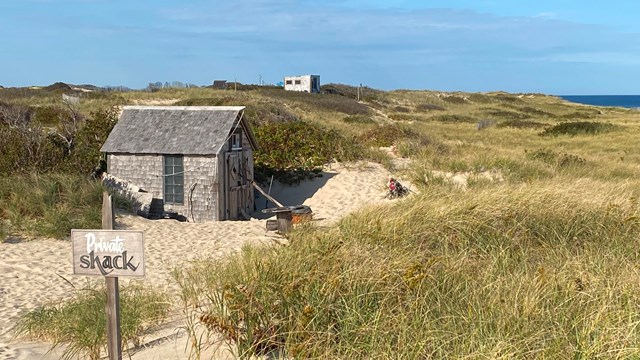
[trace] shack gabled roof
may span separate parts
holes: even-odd
[[[257,144],[249,126],[243,116],[244,106],[124,106],[122,114],[102,147],[100,152],[111,153],[208,155],[217,154],[227,141],[231,132],[236,128],[240,126],[244,129],[253,148],[257,149]]]

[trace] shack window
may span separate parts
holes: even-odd
[[[242,149],[241,135],[240,133],[236,133],[232,135],[231,140],[231,149],[233,150],[237,150]]]
[[[301,80],[295,80],[295,84],[298,85],[302,84],[301,83]]]
[[[164,155],[164,198],[164,203],[169,204],[184,204],[184,178],[183,155]]]
[[[289,85],[293,84],[292,83],[292,80],[286,80],[286,84]]]

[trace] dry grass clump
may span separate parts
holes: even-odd
[[[107,340],[106,335],[106,317],[105,313],[106,293],[104,286],[93,285],[88,288],[78,290],[72,299],[55,304],[41,306],[23,315],[16,328],[18,336],[23,336],[52,343],[52,349],[64,346],[63,359],[87,358],[93,360],[101,359],[101,354],[106,353]],[[166,318],[170,305],[167,295],[153,289],[132,284],[121,289],[120,296],[121,326],[121,334],[124,347],[140,345],[145,332],[151,327],[158,325]]]
[[[247,248],[224,263],[203,261],[175,274],[182,288],[186,311],[208,329],[222,333],[242,357],[277,350],[295,358],[506,358],[535,356],[554,358],[626,357],[636,353],[640,335],[634,330],[640,319],[635,305],[640,301],[640,286],[635,280],[640,256],[634,241],[640,226],[638,205],[628,185],[614,189],[591,182],[568,184],[554,183],[544,187],[500,188],[462,194],[435,187],[422,195],[393,205],[373,208],[345,218],[337,227],[326,231],[307,226],[292,234],[288,247],[261,249]]]

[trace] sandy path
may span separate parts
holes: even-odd
[[[58,359],[60,354],[44,355],[48,349],[46,344],[12,340],[12,329],[19,315],[45,303],[71,296],[72,288],[63,277],[79,288],[87,281],[86,277],[72,275],[70,242],[44,239],[25,242],[0,243],[0,359]],[[269,244],[274,238],[266,236],[264,216],[259,211],[254,214],[257,218],[250,221],[234,221],[199,223],[182,223],[171,220],[161,220],[153,221],[130,215],[117,216],[117,228],[143,230],[145,235],[146,276],[142,282],[163,288],[172,293],[176,288],[170,277],[170,270],[184,262],[201,256],[222,257],[241,248],[245,244]],[[275,182],[271,194],[285,205],[305,204],[311,207],[320,224],[333,223],[346,214],[368,204],[383,202],[384,188],[388,172],[378,164],[367,163],[348,167],[334,165],[320,177],[297,186],[284,186]],[[134,355],[133,359],[154,359],[159,358],[186,359],[184,348],[186,337],[174,335],[170,340],[153,342],[152,349],[141,351]],[[177,332],[166,329],[157,333],[158,338]],[[259,198],[257,210],[263,209],[266,201]]]

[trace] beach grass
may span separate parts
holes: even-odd
[[[237,347],[238,355],[245,356],[280,350],[295,358],[525,358],[532,357],[567,358],[623,357],[637,354],[640,339],[634,330],[640,320],[635,306],[639,302],[637,233],[640,229],[637,182],[628,182],[612,188],[606,182],[586,181],[570,184],[561,179],[551,179],[536,187],[497,185],[461,192],[442,187],[424,188],[421,195],[389,205],[366,209],[347,217],[331,230],[302,227],[291,235],[289,247],[247,249],[223,262],[198,262],[176,277],[184,291],[185,307],[210,330],[218,332]]]
[[[101,227],[101,215],[102,193],[106,190],[100,181],[89,179],[80,175],[54,173],[46,174],[29,173],[31,174],[13,175],[0,178],[0,234],[3,240],[10,236],[31,238],[40,237],[63,239],[69,237],[71,229],[95,229]],[[130,202],[114,193],[116,208],[132,209]]]
[[[223,262],[202,260],[174,274],[183,291],[183,306],[193,325],[223,336],[242,358],[276,351],[295,358],[633,358],[640,354],[637,326],[640,322],[636,307],[640,300],[638,281],[639,182],[638,119],[634,113],[618,109],[597,109],[565,103],[544,95],[478,94],[442,94],[427,92],[392,92],[377,98],[376,108],[403,115],[391,120],[395,127],[406,127],[418,137],[398,136],[381,145],[395,145],[399,153],[413,162],[405,171],[421,194],[386,205],[361,210],[330,227],[301,226],[289,236],[288,247],[248,247]],[[510,124],[480,129],[471,118]],[[364,123],[360,134],[393,133]],[[451,181],[454,175],[465,175],[464,187]],[[539,136],[543,126],[556,136]],[[375,136],[361,135],[370,142]]]
[[[21,317],[16,327],[16,336],[24,336],[34,339],[46,341],[52,344],[52,350],[59,347],[63,349],[62,358],[66,359],[87,358],[93,360],[98,360],[106,351],[106,316],[105,312],[106,292],[104,285],[90,284],[85,288],[76,290],[74,295],[71,299],[52,304],[44,305],[28,312]],[[120,327],[123,344],[125,349],[140,345],[143,337],[148,329],[161,323],[165,320],[171,305],[166,294],[154,289],[132,283],[120,289],[120,314],[121,322]]]
[[[540,94],[475,93],[397,90],[389,92],[372,91],[360,102],[354,101],[352,87],[336,87],[343,95],[298,94],[252,87],[248,90],[168,89],[156,92],[131,92],[96,98],[85,106],[124,104],[245,105],[255,127],[302,127],[320,134],[339,134],[341,143],[319,160],[308,154],[296,160],[326,162],[337,149],[353,157],[372,159],[409,178],[418,193],[386,205],[363,209],[331,226],[319,228],[309,224],[296,227],[286,246],[250,246],[224,260],[201,259],[174,272],[192,341],[198,348],[211,345],[201,331],[222,336],[241,357],[277,352],[293,358],[505,358],[637,358],[640,354],[637,305],[640,301],[638,248],[640,179],[640,112],[578,105]],[[0,193],[9,205],[0,208],[0,235],[15,231],[54,236],[77,220],[82,227],[93,225],[92,211],[78,218],[73,211],[97,200],[101,190],[78,180],[42,179],[21,176],[4,180]],[[267,145],[265,159],[283,159],[291,150]],[[395,169],[395,156],[380,147],[391,148],[411,164],[403,170]],[[45,106],[53,102],[39,96],[34,102]],[[59,190],[75,188],[76,195]],[[62,211],[47,210],[47,203]]]

